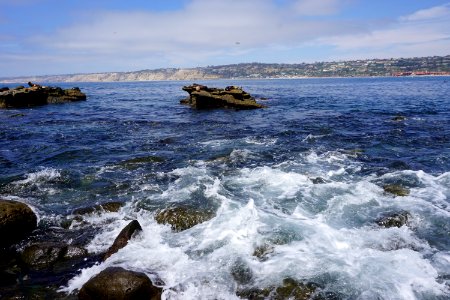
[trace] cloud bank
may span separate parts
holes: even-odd
[[[353,1],[347,0],[232,0],[228,1],[214,0],[190,0],[181,9],[166,11],[98,11],[80,14],[75,21],[48,34],[36,34],[21,42],[21,51],[0,53],[0,59],[7,59],[10,65],[21,63],[38,69],[47,65],[48,72],[60,72],[63,68],[69,72],[121,71],[161,67],[188,67],[212,64],[258,61],[264,55],[264,61],[281,62],[298,62],[316,60],[433,55],[446,55],[450,46],[450,4],[433,7],[415,12],[409,15],[381,22],[327,17],[339,15]],[[310,53],[316,49],[324,49],[321,58]]]

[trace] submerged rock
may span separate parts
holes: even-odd
[[[398,122],[405,121],[407,118],[405,116],[401,115],[398,115],[394,117],[393,116],[392,121],[394,121]]]
[[[47,87],[34,84],[30,82],[28,88],[21,86],[12,89],[8,89],[0,92],[0,108],[15,108],[28,107],[48,104],[51,103],[60,103],[77,101],[86,100],[86,96],[79,88],[75,87],[71,89],[64,89],[57,87]]]
[[[181,100],[181,103],[190,105],[195,108],[200,109],[223,108],[250,109],[262,108],[266,106],[257,103],[256,100],[252,96],[239,87],[229,86],[224,89],[214,88],[208,88],[207,86],[196,84],[188,86],[184,86],[183,90],[189,93],[189,97],[187,99]]]
[[[389,215],[386,215],[376,220],[376,223],[380,226],[387,228],[396,227],[401,227],[408,224],[408,221],[411,216],[408,212],[403,211],[403,212],[394,213]]]
[[[87,250],[83,248],[76,246],[69,245],[62,243],[43,242],[43,243],[34,244],[27,247],[24,250],[21,254],[21,261],[28,269],[37,270],[41,270],[48,269],[52,268],[55,264],[59,263],[65,260],[70,260],[78,258],[87,256],[88,254]]]
[[[322,299],[321,295],[315,295],[318,288],[317,284],[299,282],[291,278],[287,278],[283,280],[282,285],[277,287],[273,286],[262,289],[258,288],[243,290],[239,291],[237,294],[240,298],[245,299],[256,299],[261,300],[266,299],[283,300],[292,299],[299,300]]]
[[[77,297],[81,300],[125,299],[130,300],[147,299],[152,300],[161,299],[162,289],[154,286],[148,276],[143,273],[129,271],[119,267],[109,267],[101,272],[84,284]]]
[[[9,246],[14,243],[19,241],[24,238],[37,227],[37,218],[33,211],[25,204],[20,202],[0,199],[0,248]]]
[[[118,166],[125,168],[129,170],[134,170],[138,168],[143,165],[158,163],[164,162],[164,159],[160,157],[156,156],[146,156],[142,157],[138,157],[120,162]]]
[[[391,185],[387,185],[383,186],[384,191],[387,193],[394,194],[392,195],[399,196],[408,196],[409,194],[409,190],[406,188],[400,185],[394,184],[389,184]]]
[[[90,214],[98,212],[98,213],[103,212],[118,212],[119,210],[124,204],[120,202],[108,202],[89,207],[85,207],[76,209],[72,212],[72,214],[77,215],[81,215]]]
[[[141,226],[137,220],[133,220],[123,229],[122,230],[116,238],[111,247],[109,248],[104,257],[103,260],[104,261],[122,248],[125,247],[136,231],[137,232],[142,231],[142,227]]]
[[[213,218],[215,214],[210,211],[201,211],[190,208],[180,207],[170,208],[161,211],[155,216],[155,220],[160,224],[170,224],[172,229],[173,230],[179,232],[190,228],[196,225],[204,222],[209,220]]]
[[[261,261],[266,261],[269,257],[270,254],[274,252],[275,247],[272,245],[268,244],[264,244],[255,248],[255,249],[252,255],[256,257]]]

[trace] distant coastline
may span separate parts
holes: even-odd
[[[237,79],[287,79],[349,77],[380,77],[403,76],[450,76],[450,55],[445,56],[438,56],[414,58],[351,60],[347,61],[292,64],[248,63],[190,68],[170,68],[124,72],[111,72],[76,74],[31,76],[9,77],[0,78],[0,83],[26,82],[30,81],[35,82],[117,82],[140,81],[183,81],[204,80]]]

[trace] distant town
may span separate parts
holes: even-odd
[[[253,79],[286,78],[331,77],[363,77],[386,76],[450,76],[450,55],[442,56],[403,58],[355,60],[347,61],[321,62],[310,63],[288,64],[249,63],[191,68],[169,68],[128,72],[112,72],[84,74],[14,77],[16,78],[0,78],[0,82],[25,82],[29,81],[38,82],[99,82],[132,81],[177,80],[234,79]]]

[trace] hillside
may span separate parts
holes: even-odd
[[[180,80],[232,79],[236,78],[249,79],[282,78],[323,77],[352,77],[385,76],[428,75],[450,75],[450,55],[440,56],[413,58],[387,59],[354,60],[350,61],[324,62],[293,64],[283,64],[249,63],[191,68],[172,68],[126,72],[115,72],[84,74],[33,76],[9,78],[0,78],[0,82],[4,83],[11,82],[25,82],[29,81],[44,82],[100,82],[133,81]]]

